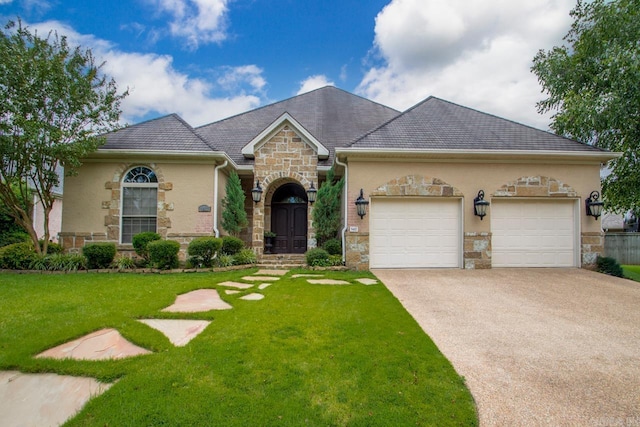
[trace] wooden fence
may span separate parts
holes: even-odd
[[[640,265],[640,232],[623,232],[619,233],[605,233],[605,256],[614,258],[621,264],[632,264]]]

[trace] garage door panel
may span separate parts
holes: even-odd
[[[492,203],[492,266],[497,267],[563,267],[576,265],[576,237],[575,204],[572,200],[562,201],[536,201],[532,200],[518,201],[494,201]]]
[[[460,201],[456,199],[439,200],[433,199],[374,199],[371,204],[370,213],[370,267],[375,268],[414,268],[437,267],[460,267]]]

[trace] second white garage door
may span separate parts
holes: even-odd
[[[492,267],[570,267],[577,266],[576,253],[576,237],[575,200],[524,200],[518,201],[493,199],[491,204],[492,254]]]
[[[457,199],[375,199],[371,200],[370,213],[370,268],[418,268],[441,267],[460,267],[461,249],[461,201]]]

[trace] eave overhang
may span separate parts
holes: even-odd
[[[241,151],[244,157],[252,159],[255,157],[255,151],[268,141],[286,125],[293,127],[295,131],[303,140],[306,144],[312,147],[317,154],[319,159],[323,160],[329,158],[329,150],[322,144],[318,140],[287,112],[285,112],[248,143]]]
[[[544,150],[439,150],[435,149],[421,150],[373,149],[365,148],[336,148],[336,157],[341,160],[390,161],[448,161],[471,162],[485,162],[489,161],[504,162],[525,162],[529,161],[538,162],[571,163],[605,163],[613,159],[621,157],[622,153],[602,151],[566,151]]]
[[[186,151],[164,150],[134,150],[112,149],[100,149],[84,157],[82,161],[86,162],[112,160],[143,161],[153,160],[164,161],[171,161],[195,163],[202,163],[221,164],[227,161],[233,168],[238,169],[238,165],[225,153],[220,151]]]

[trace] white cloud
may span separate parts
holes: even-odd
[[[314,75],[307,78],[300,83],[300,88],[296,94],[299,95],[322,87],[329,86],[335,86],[335,83],[331,81],[324,75]]]
[[[198,126],[254,108],[261,104],[260,92],[266,83],[263,78],[261,69],[253,65],[225,69],[224,81],[235,83],[226,87],[218,82],[217,86],[206,80],[191,77],[175,69],[172,64],[173,58],[169,55],[146,54],[133,52],[122,52],[109,42],[90,35],[79,34],[72,28],[56,21],[51,21],[29,26],[45,36],[50,30],[55,30],[61,35],[66,35],[70,43],[79,45],[92,50],[97,62],[107,61],[102,69],[107,75],[114,78],[122,91],[128,86],[130,94],[122,103],[123,121],[134,123],[151,114],[162,114],[177,113],[193,126]],[[211,92],[221,89],[233,95],[223,97],[213,97]],[[248,85],[248,90],[242,88]]]
[[[535,103],[543,98],[536,77],[530,71],[532,60],[538,50],[560,44],[571,23],[569,12],[575,4],[573,0],[496,0],[477,2],[462,0],[393,0],[376,17],[374,53],[382,59],[382,63],[369,68],[357,89],[358,93],[376,101],[404,110],[428,96],[432,95],[541,128],[547,128],[549,119],[536,113]]]
[[[0,0],[0,5],[4,5],[12,3],[13,0]]]
[[[173,17],[169,25],[170,32],[173,36],[185,38],[189,48],[193,49],[197,49],[200,44],[217,43],[223,41],[226,37],[226,14],[228,11],[227,5],[230,0],[151,0],[153,5],[161,12],[169,13]]]

